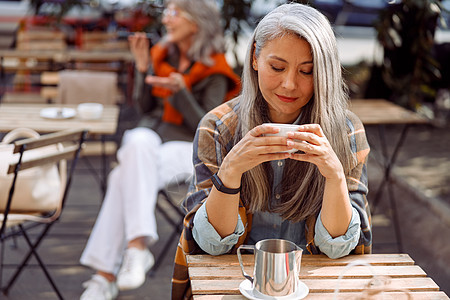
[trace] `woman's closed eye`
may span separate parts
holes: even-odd
[[[272,70],[274,70],[276,72],[281,72],[285,70],[285,68],[283,67],[279,67],[272,65],[271,66]],[[299,70],[299,73],[306,75],[311,75],[313,73],[312,69],[310,70]]]
[[[280,72],[284,71],[285,68],[283,67],[279,67],[272,65],[271,64],[271,68],[276,72]]]

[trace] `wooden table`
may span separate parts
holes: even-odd
[[[65,129],[78,128],[88,129],[90,134],[106,135],[116,133],[118,122],[119,109],[116,105],[104,106],[103,113],[101,119],[97,120],[83,120],[76,116],[68,119],[47,119],[40,116],[40,111],[45,108],[52,107],[64,107],[76,109],[76,105],[46,104],[33,104],[11,103],[0,104],[0,132],[7,132],[18,127],[26,127],[31,128],[41,133],[47,133]]]
[[[449,299],[445,293],[439,290],[439,286],[418,266],[414,262],[408,254],[372,254],[370,255],[352,255],[334,260],[322,255],[303,255],[299,279],[309,287],[309,294],[305,299],[333,299],[334,292],[339,282],[339,290],[338,299],[352,299],[360,293],[372,277],[372,271],[366,266],[356,266],[343,271],[350,262],[362,261],[371,265],[376,275],[383,275],[391,277],[391,287],[397,289],[407,289],[414,299]],[[187,259],[194,300],[238,300],[246,298],[240,294],[239,285],[245,279],[242,275],[238,260],[236,255],[211,256],[207,255],[188,255]],[[253,274],[254,255],[244,255],[244,263],[247,274]],[[401,299],[403,292],[387,292],[384,299]],[[340,281],[337,280],[344,271],[344,276]]]
[[[133,56],[130,51],[120,50],[122,51],[97,51],[75,50],[69,50],[66,55],[66,59],[69,61],[97,62],[133,62],[134,60]]]
[[[5,70],[11,70],[15,71],[20,70],[49,71],[53,71],[67,68],[72,69],[77,68],[76,63],[116,64],[120,64],[118,66],[106,68],[105,70],[113,70],[118,72],[122,72],[126,71],[126,66],[134,61],[133,56],[130,51],[126,50],[116,51],[90,51],[73,49],[69,50],[65,49],[51,50],[42,50],[0,49],[0,74],[3,78],[5,74]],[[48,63],[43,66],[35,66],[32,68],[25,63],[30,60]],[[7,59],[12,60],[18,60],[11,65],[5,63]]]
[[[377,127],[379,135],[378,143],[374,142],[373,137],[368,137],[370,144],[372,150],[377,150],[374,146],[378,144],[380,151],[372,151],[371,154],[379,154],[376,160],[382,166],[384,174],[380,184],[376,190],[375,195],[370,201],[372,211],[373,215],[385,187],[388,193],[387,199],[392,210],[392,218],[394,226],[394,232],[396,237],[398,250],[399,253],[403,252],[403,246],[399,221],[396,208],[395,197],[393,193],[390,177],[393,168],[398,154],[402,146],[411,125],[422,125],[429,124],[429,121],[415,112],[408,110],[392,102],[382,99],[351,99],[349,109],[354,112],[361,120],[365,126],[373,126]],[[385,131],[385,125],[391,125],[402,126],[401,132],[397,140],[394,139],[387,141]],[[393,150],[389,154],[388,145],[391,145]]]
[[[24,59],[33,58],[39,60],[54,60],[59,58],[62,59],[64,51],[58,50],[31,50],[11,49],[0,49],[0,58],[20,58]]]
[[[31,128],[40,133],[48,133],[66,129],[78,128],[88,130],[90,136],[100,136],[101,140],[101,146],[100,153],[102,157],[102,176],[100,176],[100,183],[103,193],[106,188],[107,166],[105,136],[115,134],[117,129],[118,123],[119,110],[118,106],[112,105],[105,105],[102,116],[99,120],[83,120],[76,116],[72,118],[64,119],[47,119],[40,116],[40,111],[45,108],[54,107],[64,107],[76,109],[76,105],[46,104],[1,103],[0,106],[0,132],[8,132],[16,128],[21,127]]]
[[[89,51],[72,49],[74,50],[32,50],[10,49],[0,49],[0,59],[8,58],[29,59],[44,60],[62,62],[78,61],[91,62],[113,62],[118,61],[129,62],[133,62],[133,57],[130,51]]]
[[[356,114],[360,118],[364,125],[397,124],[428,124],[428,120],[414,112],[406,109],[392,102],[382,99],[352,99],[350,102],[350,110]]]

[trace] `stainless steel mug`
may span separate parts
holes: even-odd
[[[253,285],[254,292],[269,296],[286,296],[294,293],[297,291],[302,253],[303,250],[295,244],[289,241],[280,239],[266,239],[258,242],[254,245],[242,245],[238,248],[237,253],[241,269],[243,276],[249,280]],[[242,261],[241,251],[241,250],[253,250],[255,259],[254,270],[253,278],[245,272]]]

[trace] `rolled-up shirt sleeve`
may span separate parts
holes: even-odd
[[[203,251],[211,255],[220,255],[226,253],[237,243],[239,238],[244,232],[244,225],[239,215],[238,217],[238,221],[235,229],[233,233],[223,238],[219,235],[215,229],[209,222],[206,210],[205,204],[203,204],[196,213],[194,217],[194,225],[192,231],[194,239]]]
[[[317,247],[325,254],[329,257],[333,259],[342,257],[349,254],[353,249],[357,246],[360,235],[360,223],[361,223],[359,215],[356,209],[352,207],[352,216],[347,232],[343,235],[333,238],[328,232],[324,226],[321,220],[321,214],[320,212],[316,222],[315,228],[315,232],[314,241]]]

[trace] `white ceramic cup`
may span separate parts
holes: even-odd
[[[278,133],[270,134],[265,134],[265,136],[282,136],[287,137],[287,133],[289,132],[293,132],[297,131],[300,126],[300,125],[289,124],[277,123],[263,123],[263,125],[269,125],[272,127],[280,128]],[[292,149],[290,150],[284,151],[280,151],[282,152],[293,153],[299,150],[295,149]]]
[[[82,103],[77,106],[77,112],[79,117],[84,120],[93,120],[100,119],[102,115],[103,109],[103,105],[99,103]]]

